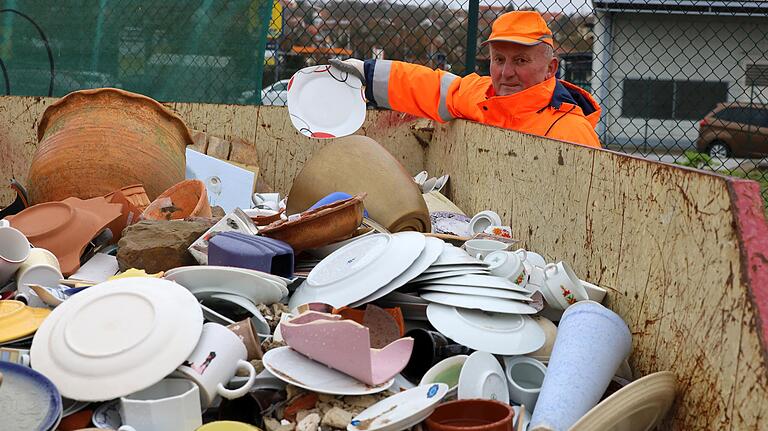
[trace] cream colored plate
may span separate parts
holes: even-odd
[[[614,431],[645,431],[655,428],[668,412],[675,398],[676,378],[674,372],[664,371],[648,375],[628,385],[615,393],[594,407],[575,424],[571,427],[569,431],[586,431],[591,430]]]

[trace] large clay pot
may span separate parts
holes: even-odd
[[[185,178],[185,147],[192,143],[191,135],[181,118],[149,97],[117,89],[102,88],[72,92],[48,107],[42,116],[38,129],[38,145],[29,170],[29,195],[33,204],[61,200],[71,197],[86,199],[105,195],[123,187],[139,183],[143,184],[150,199],[154,199],[162,192]]]
[[[320,199],[334,192],[342,192],[350,194],[367,193],[365,207],[370,217],[391,232],[408,231],[431,232],[431,224],[428,209],[421,192],[411,176],[395,157],[374,140],[368,137],[355,135],[334,140],[312,155],[294,181],[287,200],[287,214],[293,214],[304,211]]]

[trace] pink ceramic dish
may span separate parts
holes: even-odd
[[[292,319],[281,323],[280,331],[288,346],[300,353],[331,368],[338,370],[370,385],[378,385],[387,381],[396,375],[408,364],[413,348],[413,338],[407,337],[398,339],[381,349],[374,349],[370,347],[369,329],[351,320],[340,320],[342,316],[311,311],[307,311]]]

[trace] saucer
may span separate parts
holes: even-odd
[[[458,388],[458,399],[488,399],[500,401],[507,404],[509,403],[509,393],[507,381],[504,371],[500,364],[492,354],[486,352],[478,351],[469,356],[463,366],[460,374]]]

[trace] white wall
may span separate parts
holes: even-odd
[[[698,135],[698,121],[630,119],[621,116],[622,82],[624,78],[639,79],[715,81],[727,81],[729,86],[728,101],[738,100],[749,101],[751,88],[745,86],[744,78],[746,65],[750,63],[768,63],[768,20],[764,18],[619,13],[613,16],[612,29],[613,40],[612,51],[611,76],[607,100],[602,104],[609,134],[618,143],[626,143],[630,138],[634,144],[640,144],[644,141],[653,146],[660,143],[668,147],[688,148]],[[768,90],[761,88],[762,94],[757,100],[768,101]]]

